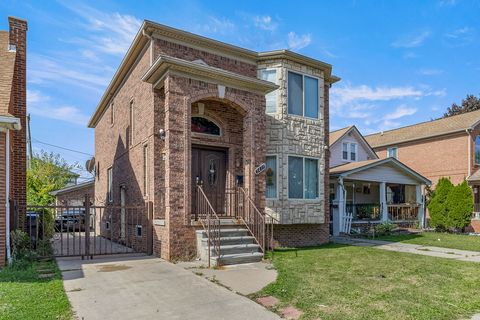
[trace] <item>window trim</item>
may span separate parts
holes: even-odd
[[[135,227],[135,237],[140,238],[143,236],[143,225],[141,225],[137,224]],[[138,232],[140,231],[140,236]]]
[[[474,165],[479,166],[480,166],[480,158],[478,159],[479,161],[477,161],[477,140],[479,140],[478,147],[480,149],[480,134],[479,134],[475,136],[473,150],[473,161]],[[478,151],[480,152],[480,150]]]
[[[114,102],[111,102],[110,107],[110,125],[113,126],[115,122],[115,106]]]
[[[108,169],[107,167],[107,199],[108,203],[112,203],[114,202],[113,191],[113,167],[109,167]]]
[[[350,142],[349,144],[350,148],[349,152],[350,156],[350,161],[353,162],[357,162],[358,160],[358,144],[355,142]],[[355,154],[355,159],[352,159],[352,154]],[[354,149],[354,153],[353,151]]]
[[[287,200],[291,201],[295,201],[312,202],[320,200],[320,186],[321,188],[320,179],[320,158],[308,156],[293,154],[287,154]],[[288,157],[295,157],[302,158],[303,160],[302,174],[303,180],[303,198],[290,198],[289,189],[289,180],[290,174],[288,168],[289,168],[289,164],[290,158]],[[309,199],[305,198],[305,159],[310,159],[317,160],[317,174],[318,172],[317,181],[317,186],[318,194],[315,198]]]
[[[149,152],[149,148],[148,144],[144,144],[143,147],[142,151],[143,159],[143,196],[148,198],[149,194],[149,188],[150,182],[149,171],[148,160]]]
[[[386,149],[387,154],[387,158],[388,158],[392,157],[390,155],[390,150],[395,149],[395,156],[391,158],[394,158],[398,160],[398,147],[394,146],[395,147],[387,147],[387,151]]]
[[[358,148],[359,144],[355,141],[351,141],[345,140],[347,141],[342,141],[342,145],[341,154],[342,154],[341,159],[343,162],[358,162],[359,160],[358,153],[359,155]],[[343,156],[344,151],[342,146],[347,145],[347,158],[346,160]],[[351,156],[352,152],[352,145],[355,145],[355,160],[353,160]]]
[[[290,116],[308,119],[315,120],[320,120],[323,118],[319,115],[323,115],[323,113],[319,111],[324,107],[321,108],[320,100],[321,102],[320,95],[321,91],[320,82],[321,78],[308,74],[294,70],[286,68],[286,102],[287,106],[286,111],[288,116]],[[289,72],[295,73],[302,76],[302,90],[303,94],[302,105],[302,115],[293,114],[289,112],[289,97],[288,99],[289,93],[288,87],[289,79]],[[317,117],[315,118],[305,116],[305,79],[304,81],[305,76],[312,78],[317,80],[318,87],[317,96],[318,105],[317,106]]]
[[[133,146],[134,130],[135,115],[134,112],[135,108],[134,107],[134,99],[132,98],[129,103],[129,142],[129,146]]]
[[[198,136],[196,135],[203,137],[208,137],[216,139],[223,137],[224,133],[223,132],[222,126],[220,125],[218,121],[217,121],[211,117],[204,114],[200,114],[196,113],[195,114],[191,114],[190,119],[190,126],[192,125],[191,124],[192,118],[197,117],[204,118],[214,123],[219,129],[219,135],[208,134],[206,133],[202,133],[191,131],[191,126],[190,129],[190,131],[193,136]]]
[[[278,200],[279,198],[279,162],[279,158],[278,154],[266,154],[266,157],[275,157],[276,161],[276,193],[275,197],[271,198],[267,197],[265,193],[265,199],[268,200]]]
[[[278,68],[272,68],[274,67],[270,68],[264,68],[258,69],[258,78],[261,79],[261,75],[262,71],[275,71],[275,84],[278,85],[278,79],[279,70],[282,71]],[[267,107],[265,103],[265,113],[268,114],[277,114],[279,109],[279,104],[278,100],[279,94],[278,96],[279,89],[275,89],[273,92],[275,93],[275,103],[276,103],[274,112],[267,112]],[[287,83],[287,92],[288,90],[288,81]],[[265,94],[265,98],[266,100],[266,96]],[[287,99],[287,103],[288,105],[288,101]]]
[[[342,160],[345,161],[349,161],[349,143],[347,142],[342,142],[342,147],[341,151],[342,155]],[[344,150],[344,146],[346,145],[346,150]],[[345,153],[346,151],[346,158],[344,157]]]

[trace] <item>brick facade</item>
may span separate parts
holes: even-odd
[[[256,88],[242,87],[242,83],[257,80],[257,70],[264,64],[258,65],[254,57],[244,57],[250,53],[228,54],[222,44],[217,49],[197,43],[190,44],[153,33],[147,42],[142,42],[142,47],[138,49],[135,62],[130,66],[121,83],[108,100],[102,115],[91,126],[95,128],[95,152],[97,164],[97,175],[95,181],[95,198],[97,204],[110,204],[107,200],[107,168],[113,168],[113,205],[119,205],[120,186],[126,187],[126,205],[140,205],[147,201],[153,202],[153,250],[156,255],[168,260],[187,260],[196,257],[195,231],[198,227],[191,223],[192,184],[194,179],[191,174],[191,154],[193,145],[223,148],[227,150],[226,188],[234,188],[238,175],[243,176],[244,186],[260,211],[265,210],[265,173],[254,175],[254,169],[264,162],[267,153],[268,127],[271,123],[265,112],[265,95]],[[303,66],[297,62],[282,60],[288,68],[314,75],[319,78],[320,115],[318,120],[280,116],[287,143],[278,140],[275,147],[290,146],[292,153],[313,156],[319,159],[319,200],[282,203],[290,209],[282,210],[281,225],[277,226],[280,238],[288,237],[293,240],[285,244],[314,245],[328,241],[328,196],[324,191],[328,183],[328,163],[324,148],[328,141],[328,86],[322,70]],[[239,85],[230,85],[208,77],[204,78],[184,70],[180,73],[166,71],[161,80],[161,85],[153,85],[141,80],[160,54],[213,67],[240,75]],[[191,132],[191,116],[202,116],[216,123],[221,129],[221,136],[210,136]],[[147,144],[148,150],[147,173],[149,177],[147,190],[143,190],[144,172],[143,150]],[[133,136],[130,124],[130,106],[132,100],[134,107]],[[113,104],[115,117],[112,125],[110,115]],[[282,91],[286,95],[286,80]]]
[[[72,186],[68,187],[61,191],[56,194],[56,204],[60,206],[85,206],[85,198],[87,194],[90,199],[90,203],[94,205],[95,201],[94,182],[90,184],[81,184],[77,186]]]

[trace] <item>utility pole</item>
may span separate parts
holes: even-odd
[[[30,132],[30,114],[28,114],[27,117],[27,139],[28,155],[27,160],[28,158],[28,168],[31,168],[31,162],[33,154],[32,151],[31,130]]]

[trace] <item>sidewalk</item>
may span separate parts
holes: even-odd
[[[438,257],[470,262],[480,262],[480,252],[437,247],[403,243],[399,242],[392,242],[357,238],[335,237],[332,242],[342,244],[346,244],[355,246],[370,247],[386,250],[399,252],[419,254],[427,256]]]

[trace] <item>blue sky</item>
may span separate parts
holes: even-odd
[[[93,152],[93,131],[85,126],[140,25],[144,18],[258,51],[286,48],[333,64],[334,73],[343,79],[331,89],[331,128],[336,129],[355,123],[364,134],[393,128],[439,117],[452,102],[459,102],[468,94],[480,94],[480,1],[455,0],[415,1],[184,1],[155,2],[124,1],[19,1],[1,0],[0,5],[0,29],[8,30],[7,15],[22,17],[29,21],[28,44],[28,109],[32,116],[33,147],[59,153],[68,161],[83,164]],[[46,145],[39,142],[52,144],[80,151],[87,154],[76,153]],[[82,177],[88,177],[88,173],[82,172]]]

